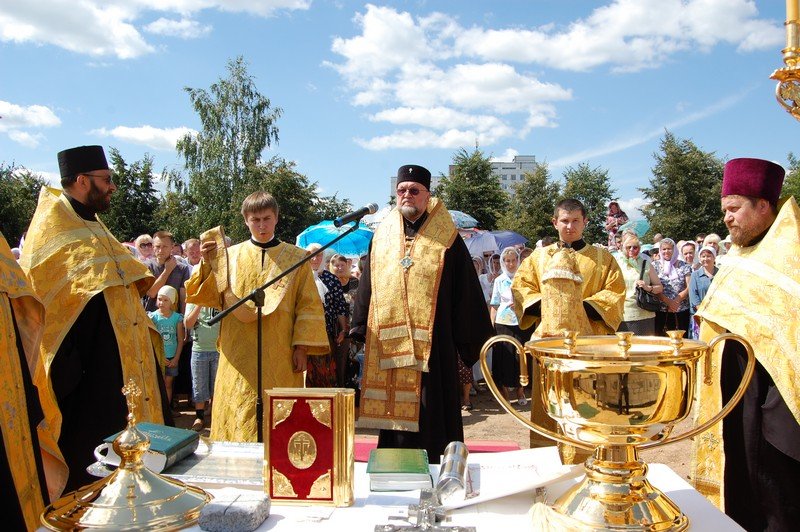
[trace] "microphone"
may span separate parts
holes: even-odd
[[[352,221],[359,220],[368,214],[374,214],[378,209],[378,205],[375,203],[371,203],[357,210],[335,219],[332,224],[337,228]]]

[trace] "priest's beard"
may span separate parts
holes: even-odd
[[[102,193],[99,188],[97,188],[92,180],[90,180],[90,189],[87,196],[87,205],[95,211],[100,213],[106,211],[110,208],[111,200],[111,192]]]
[[[403,205],[399,207],[399,209],[402,215],[409,220],[413,221],[417,219],[421,213],[419,209],[412,205]]]

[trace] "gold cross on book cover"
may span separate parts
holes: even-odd
[[[354,390],[341,388],[278,388],[265,391],[266,396],[264,413],[265,455],[265,491],[274,504],[312,503],[342,507],[352,505],[354,498],[353,492],[354,478]]]

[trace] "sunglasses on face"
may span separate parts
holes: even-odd
[[[413,188],[407,188],[397,189],[397,194],[398,196],[402,196],[406,194],[410,194],[412,196],[417,196],[421,191],[421,189],[411,187]]]
[[[145,248],[153,247],[153,243],[143,243],[138,247]]]
[[[640,246],[638,245],[632,245],[628,246],[624,246],[624,249],[628,250],[639,249],[640,249]]]

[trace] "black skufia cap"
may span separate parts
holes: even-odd
[[[62,151],[57,154],[60,173],[62,179],[80,174],[97,170],[109,169],[103,147],[98,145],[82,146],[67,149]]]

